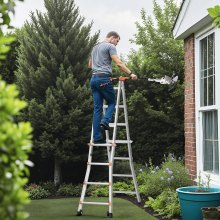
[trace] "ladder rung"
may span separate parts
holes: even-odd
[[[115,140],[116,145],[117,143],[120,144],[126,144],[131,143],[134,141],[130,140],[131,141],[127,140]],[[111,143],[112,143],[112,140],[107,140]]]
[[[115,90],[118,90],[119,87],[114,87]]]
[[[126,126],[126,123],[117,123],[116,126]],[[110,128],[111,127],[114,127],[115,125],[115,123],[109,123]]]
[[[136,194],[136,192],[132,191],[113,191],[113,193],[127,194]]]
[[[103,143],[99,144],[89,143],[89,145],[96,146],[104,147],[111,146],[113,145],[110,143]]]
[[[115,160],[130,160],[130,158],[128,157],[114,157]]]
[[[94,185],[109,185],[109,182],[84,182],[85,184]]]
[[[101,165],[105,166],[109,166],[109,163],[105,163],[93,162],[89,162],[86,164],[91,165],[100,165],[103,166]]]
[[[130,174],[113,174],[114,177],[134,177]]]
[[[119,105],[118,107],[120,108],[124,108],[124,105]],[[107,105],[103,105],[103,108],[107,108],[109,106]],[[116,104],[115,108],[117,108],[117,106]]]
[[[84,204],[97,205],[110,205],[110,203],[100,202],[81,202],[79,203]]]

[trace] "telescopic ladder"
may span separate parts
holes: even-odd
[[[132,141],[131,142],[130,138],[127,109],[126,100],[124,81],[129,78],[125,77],[119,77],[118,79],[119,81],[118,86],[113,88],[117,91],[117,99],[115,107],[115,112],[114,123],[110,123],[109,126],[113,128],[112,139],[109,138],[110,135],[108,130],[105,131],[106,135],[106,143],[100,144],[93,144],[93,128],[91,134],[91,139],[89,144],[89,149],[87,167],[80,200],[77,213],[77,217],[82,215],[82,209],[84,204],[97,205],[104,205],[108,206],[107,216],[111,218],[113,215],[113,193],[126,194],[135,194],[139,204],[141,201],[134,169],[131,145]],[[109,188],[109,198],[108,202],[89,202],[85,201],[86,190],[88,185],[107,185]],[[90,173],[92,166],[109,166],[109,182],[93,182],[89,181]],[[135,190],[136,191],[113,191],[113,177],[125,177],[132,178]],[[103,163],[97,162],[92,162],[92,156],[94,147],[107,147],[108,161]],[[113,168],[114,160],[123,161],[128,161],[130,166],[131,174],[113,174]],[[115,148],[125,144],[126,144],[128,149],[128,157],[115,157]],[[126,140],[116,140],[117,130],[118,126],[126,128]],[[125,123],[118,123],[119,112],[119,108],[124,110],[124,115]],[[105,114],[105,110],[106,112],[107,105],[103,105],[103,110]],[[121,102],[121,96],[122,98],[122,105]]]

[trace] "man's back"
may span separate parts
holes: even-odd
[[[115,46],[113,44],[105,42],[100,42],[102,43],[99,43],[93,48],[91,56],[92,64],[92,70],[93,74],[99,73],[110,74],[112,73],[112,61],[111,57],[112,55],[116,55],[117,53]]]

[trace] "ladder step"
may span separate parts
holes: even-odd
[[[130,174],[113,174],[114,177],[134,177]]]
[[[109,166],[109,163],[105,163],[93,162],[88,162],[87,165],[96,165],[105,166]]]
[[[118,124],[115,123],[109,123],[110,128],[111,127],[114,127],[115,125],[116,124],[116,126],[126,126],[126,123],[117,123]]]
[[[84,182],[85,184],[94,185],[109,185],[109,183],[107,182]]]
[[[130,158],[128,157],[114,157],[114,160],[130,160]]]
[[[127,140],[115,140],[116,145],[117,143],[120,144],[126,144],[131,143],[134,141],[130,140],[131,141]],[[112,143],[112,140],[108,140],[109,143]]]
[[[119,105],[118,107],[120,108],[124,108],[124,105]],[[103,108],[107,108],[109,106],[107,105],[103,105]],[[114,107],[116,108],[117,106]]]
[[[121,194],[136,194],[136,192],[134,191],[113,191],[113,193],[115,193],[118,194],[116,193]]]
[[[96,146],[103,147],[112,146],[112,144],[110,143],[102,143],[98,144],[90,143],[88,144],[92,146]]]
[[[95,205],[110,205],[110,203],[100,202],[80,202],[80,204],[84,204]]]

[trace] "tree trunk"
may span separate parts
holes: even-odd
[[[59,159],[57,158],[55,158],[54,165],[54,184],[56,185],[60,185],[62,180],[61,165],[61,163]]]

